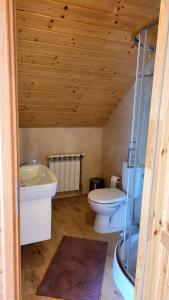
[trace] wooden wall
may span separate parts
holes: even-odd
[[[86,126],[103,126],[114,108],[134,81],[135,72],[136,52],[131,36],[133,32],[158,16],[160,0],[116,0],[69,0],[65,1],[61,0],[16,0],[17,41],[19,94],[19,114],[21,127],[43,127]]]

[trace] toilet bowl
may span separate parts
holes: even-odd
[[[93,190],[89,192],[88,197],[89,204],[91,208],[96,214],[95,222],[94,227],[95,231],[99,233],[106,233],[122,231],[124,228],[126,220],[126,213],[127,195],[127,191],[129,175],[129,170],[127,166],[127,162],[123,162],[122,171],[122,191],[116,188],[106,188]],[[141,193],[143,184],[144,172],[144,167],[137,167],[135,173],[134,196],[135,200],[141,199]],[[137,211],[137,206],[136,209]]]
[[[99,233],[104,233],[117,232],[123,230],[125,223],[125,216],[126,202],[127,198],[125,193],[116,188],[105,188],[103,189],[97,189],[90,192],[89,191],[88,198],[89,204],[91,208],[96,214],[96,216],[94,226],[95,231]]]
[[[89,205],[96,215],[94,226],[94,230],[99,233],[106,233],[122,231],[124,229],[125,223],[126,207],[127,195],[128,173],[127,162],[123,162],[122,171],[122,187],[123,191],[116,188],[109,188],[97,189],[89,192],[88,197]]]

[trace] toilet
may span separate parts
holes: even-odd
[[[127,167],[127,162],[123,162],[122,171],[122,191],[116,188],[110,188],[96,189],[89,192],[88,197],[89,205],[92,210],[96,213],[96,216],[94,226],[94,230],[99,233],[108,233],[121,231],[124,229],[125,223],[126,212],[127,192],[129,170]],[[138,198],[141,189],[140,187],[143,182],[144,172],[144,168],[136,168],[136,172],[135,197]]]

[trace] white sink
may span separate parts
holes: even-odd
[[[20,235],[21,245],[23,245],[41,241],[46,240],[51,238],[51,219],[52,215],[51,211],[52,209],[51,202],[51,198],[56,194],[57,186],[57,180],[55,176],[50,169],[43,165],[39,164],[33,164],[31,165],[25,165],[20,167],[20,197],[21,201],[20,210]]]
[[[53,197],[56,193],[57,187],[57,180],[55,176],[50,169],[43,165],[39,164],[34,164],[30,165],[25,165],[20,167],[19,178],[20,176],[20,197],[21,201],[37,200],[40,199],[49,198]]]

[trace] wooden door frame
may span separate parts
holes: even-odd
[[[169,299],[169,291],[168,286],[169,282],[169,264],[167,258],[167,254],[163,244],[166,244],[166,236],[169,235],[169,206],[167,202],[167,195],[169,197],[168,185],[169,185],[169,128],[169,90],[168,86],[169,76],[169,0],[162,0],[161,3],[159,23],[155,64],[152,95],[148,139],[144,183],[142,205],[140,229],[136,276],[135,296],[135,300],[150,300],[148,299],[158,300]],[[169,247],[169,237],[167,241]],[[164,267],[164,261],[166,265]]]
[[[16,84],[16,52],[15,47],[14,8],[14,4],[12,0],[1,0],[0,3],[0,260],[1,264],[0,283],[0,298],[4,300],[17,300],[21,299],[20,286],[20,258],[19,225],[18,188],[18,122]]]
[[[18,203],[18,121],[17,105],[16,84],[15,46],[14,19],[14,5],[12,0],[0,0],[0,35],[1,39],[0,48],[0,211],[0,225],[1,229],[0,238],[0,261],[2,261],[0,278],[2,291],[1,299],[21,300],[20,285],[21,281],[20,274],[20,258],[19,225],[18,216],[19,212]],[[135,299],[139,300],[143,299],[148,300],[147,295],[153,294],[150,290],[150,283],[151,277],[148,281],[149,285],[146,284],[147,276],[154,274],[149,272],[148,267],[149,258],[151,262],[151,270],[153,273],[153,262],[152,257],[158,253],[154,251],[154,239],[160,242],[162,229],[166,229],[165,217],[159,221],[159,217],[164,217],[160,214],[154,215],[159,205],[158,199],[156,195],[159,195],[159,179],[158,168],[164,170],[164,158],[168,167],[169,165],[167,158],[169,154],[165,138],[163,138],[168,129],[167,124],[167,115],[169,118],[169,111],[165,112],[164,103],[168,104],[165,93],[166,87],[167,76],[165,64],[169,65],[167,58],[169,54],[168,38],[169,34],[169,0],[162,0],[161,5],[156,61],[153,87],[147,152],[145,174],[140,234],[136,278]],[[161,246],[160,258],[163,258],[163,250]],[[160,259],[157,266],[160,267]],[[166,193],[165,189],[160,192]],[[160,134],[164,135],[160,138]]]

